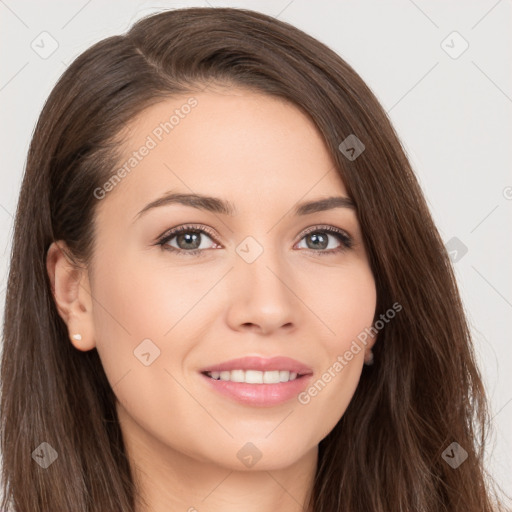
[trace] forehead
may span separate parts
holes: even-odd
[[[172,97],[150,107],[141,113],[127,128],[118,169],[124,168],[123,176],[107,195],[101,206],[106,209],[107,204],[115,208],[120,200],[134,210],[167,190],[201,193],[225,198],[237,206],[237,211],[253,208],[290,205],[309,194],[311,197],[336,192],[346,196],[346,191],[323,139],[312,121],[299,109],[283,99],[238,88],[225,88]]]

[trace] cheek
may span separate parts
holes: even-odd
[[[368,265],[360,263],[344,266],[310,274],[314,279],[308,278],[308,283],[303,283],[303,300],[316,315],[323,334],[322,338],[326,340],[326,347],[331,353],[341,349],[363,330],[371,325],[375,313],[376,303],[376,290],[374,278]]]
[[[125,256],[116,261],[106,256],[106,250],[95,273],[93,293],[94,301],[93,318],[97,349],[106,375],[119,403],[140,424],[151,430],[151,426],[161,425],[164,430],[168,427],[171,411],[182,417],[190,416],[197,406],[179,384],[181,367],[193,345],[187,337],[187,323],[193,314],[192,307],[211,285],[200,280],[192,270],[181,271],[176,267],[170,268],[158,258],[151,258],[146,255]],[[173,379],[173,375],[178,376],[178,381]]]
[[[369,268],[362,268],[348,276],[344,281],[339,304],[341,313],[339,318],[342,319],[342,323],[338,320],[337,332],[340,336],[341,345],[346,345],[346,343],[352,340],[366,328],[371,326],[375,314],[377,297],[374,278]]]
[[[111,256],[121,251],[105,250],[95,271],[93,292],[93,320],[97,349],[109,381],[113,387],[128,371],[132,381],[138,372],[156,368],[174,370],[179,366],[193,346],[187,338],[187,327],[201,308],[194,309],[198,302],[215,283],[217,274],[202,278],[193,266],[186,267],[181,263],[181,269],[176,263],[172,265],[165,260],[165,253],[159,257],[149,257],[147,253],[141,252],[116,258]],[[155,361],[147,368],[143,362]],[[168,350],[172,341],[172,351]]]
[[[101,267],[96,274],[96,286],[94,291],[99,307],[95,309],[95,327],[99,327],[100,333],[109,333],[109,338],[113,340],[112,331],[120,333],[120,339],[129,337],[133,341],[149,337],[162,338],[194,305],[207,289],[208,279],[201,279],[191,267],[168,266],[164,261],[165,255],[158,257],[141,252],[140,254],[113,261],[102,259]]]
[[[304,422],[317,422],[321,431],[314,432],[322,438],[328,434],[344,414],[357,388],[364,362],[365,343],[365,330],[372,326],[376,305],[376,291],[374,278],[368,266],[364,265],[353,267],[337,274],[331,273],[328,280],[315,280],[317,285],[315,293],[309,295],[312,310],[317,306],[318,315],[325,325],[322,329],[323,334],[319,343],[319,350],[323,353],[322,365],[315,378],[298,398],[299,407],[307,411]],[[371,341],[367,335],[366,340]]]

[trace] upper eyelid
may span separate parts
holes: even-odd
[[[304,229],[300,234],[304,236],[309,233],[317,231],[321,231],[323,229],[337,232],[338,231],[342,233],[351,238],[353,237],[345,230],[345,229],[330,225],[326,224],[317,224],[319,225],[314,225]]]

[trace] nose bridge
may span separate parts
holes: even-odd
[[[235,269],[241,273],[245,282],[251,283],[251,288],[255,292],[268,287],[275,288],[274,292],[279,293],[280,288],[285,287],[283,280],[286,281],[287,267],[283,257],[283,249],[279,244],[272,241],[272,236],[268,234],[263,235],[259,234],[257,239],[255,236],[248,236],[236,246],[237,259],[236,257]]]
[[[270,242],[271,236],[259,236],[257,240],[255,236],[247,236],[236,248],[236,257],[232,276],[234,289],[233,300],[231,304],[231,321],[238,325],[250,323],[259,325],[263,329],[267,331],[295,322],[298,305],[292,291],[293,287],[292,278],[283,256],[283,251],[281,247]]]

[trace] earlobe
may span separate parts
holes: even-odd
[[[369,366],[374,364],[374,357],[373,352],[371,349],[368,349],[365,354],[364,363],[364,364]]]
[[[375,364],[374,363],[374,356],[373,351],[372,349],[376,342],[377,342],[378,334],[372,334],[370,337],[370,341],[367,343],[364,356],[364,364],[368,366]]]
[[[63,240],[51,244],[47,252],[46,265],[54,300],[58,313],[67,325],[70,341],[78,350],[85,351],[95,348],[94,334],[92,318],[92,304],[86,268],[79,267],[67,256],[69,251]]]

